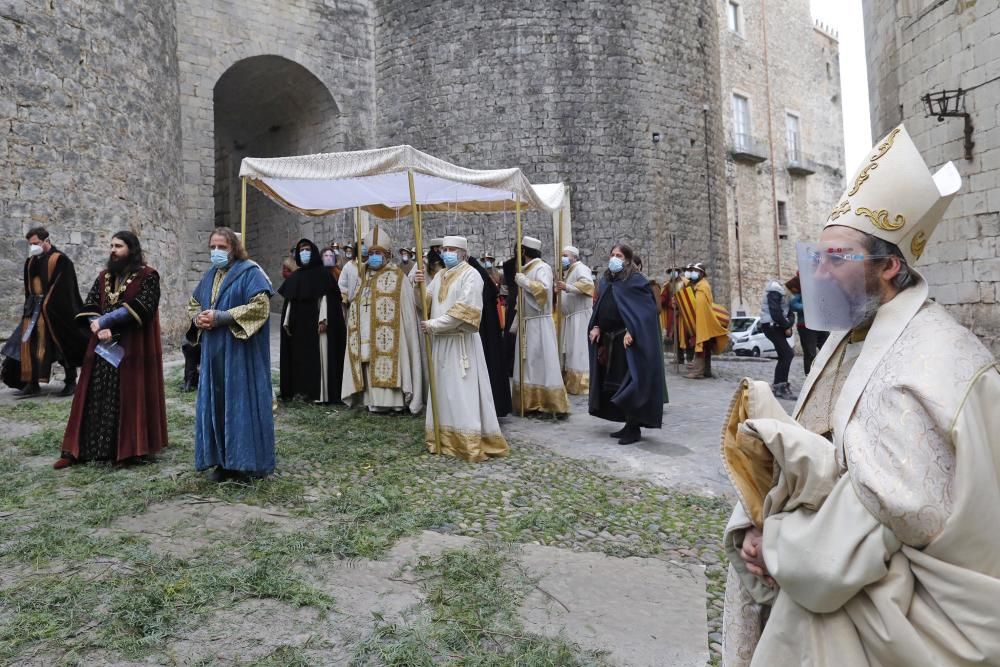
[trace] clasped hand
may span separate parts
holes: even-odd
[[[91,319],[90,330],[98,336],[99,341],[104,342],[110,341],[112,338],[112,332],[108,328],[103,329],[100,327],[98,318]]]
[[[214,313],[211,309],[203,311],[196,316],[194,322],[195,326],[200,329],[212,329],[214,326]]]
[[[778,584],[769,574],[763,558],[762,531],[754,525],[745,531],[740,551],[740,555],[750,573],[762,579],[765,585],[774,589]]]

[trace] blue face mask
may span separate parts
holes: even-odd
[[[299,252],[300,260],[303,266],[308,265],[311,260],[311,250],[304,249]]]
[[[213,267],[222,268],[228,265],[229,261],[229,254],[227,251],[219,249],[210,249],[210,260]]]
[[[567,268],[569,267],[571,263],[569,258],[565,256],[561,257],[561,261],[563,268]]]
[[[367,262],[368,266],[373,269],[377,269],[381,268],[384,262],[382,255],[378,254],[373,254],[368,257]]]
[[[361,256],[364,258],[368,256],[368,249],[366,245],[362,244],[361,249]]]
[[[442,259],[446,268],[451,269],[459,263],[458,255],[456,251],[446,251],[442,253]]]
[[[621,258],[615,257],[611,257],[608,263],[608,267],[611,273],[617,273],[621,271],[624,267],[624,262]]]
[[[492,268],[493,267],[493,263],[490,261],[485,261],[484,263],[484,267],[488,269]]]

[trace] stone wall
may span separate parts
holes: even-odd
[[[261,0],[246,0],[237,6],[205,0],[177,0],[177,24],[184,165],[183,222],[180,235],[186,281],[190,287],[207,267],[206,236],[217,221],[239,226],[239,160],[248,155],[259,157],[369,148],[374,139],[373,17],[371,3],[365,0],[287,0],[278,4]],[[290,214],[251,188],[248,197],[248,246],[253,257],[262,263],[276,285],[280,283],[280,261],[289,246],[302,236],[314,236],[323,241],[335,224],[332,220],[316,220]]]
[[[930,296],[948,308],[961,322],[972,329],[996,353],[1000,353],[1000,150],[1000,75],[1000,8],[997,3],[954,0],[948,2],[871,0],[864,2],[873,138],[884,136],[895,125],[903,121],[932,170],[953,160],[963,177],[963,185],[916,266],[931,284]],[[962,87],[968,91],[964,100],[974,127],[972,160],[965,160],[963,119],[954,117],[939,123],[935,117],[928,118],[921,97],[928,92]]]
[[[180,255],[174,239],[180,218],[180,113],[177,82],[178,71],[174,3],[151,0],[93,2],[70,0],[55,3],[18,0],[4,4],[0,17],[0,141],[0,231],[7,242],[0,244],[0,320],[12,329],[23,302],[22,267],[27,248],[23,233],[39,224],[50,230],[52,241],[74,260],[84,297],[106,259],[111,233],[128,228],[139,235],[150,263],[162,272],[164,309],[177,310],[183,299],[178,283]]]
[[[406,142],[448,160],[473,168],[521,167],[533,182],[567,182],[571,188],[574,239],[590,264],[604,264],[614,239],[626,239],[645,257],[647,273],[658,275],[674,261],[699,259],[713,264],[715,289],[724,301],[729,290],[725,246],[721,119],[718,107],[718,36],[715,13],[706,3],[521,0],[485,4],[468,0],[415,3],[402,0],[376,0],[377,139],[380,146]],[[452,221],[446,216],[426,216],[428,236],[456,226],[472,235],[472,251],[477,254],[485,247],[501,255],[513,248],[513,213]],[[535,213],[528,216],[526,231],[542,238],[546,257],[553,256],[551,218]]]
[[[807,0],[741,0],[739,31],[730,30],[727,21],[728,2],[717,2],[720,36],[722,93],[720,102],[724,115],[728,163],[726,184],[729,261],[732,268],[732,312],[758,315],[766,279],[777,277],[786,280],[796,273],[795,242],[815,240],[844,185],[843,123],[841,107],[838,44],[834,35],[814,25]],[[734,92],[749,99],[751,157],[733,155],[736,144],[733,105]],[[788,147],[787,126],[789,113],[799,117],[801,145],[797,163]],[[777,203],[784,202],[788,228],[779,229]],[[765,59],[763,10],[766,5],[767,54]]]

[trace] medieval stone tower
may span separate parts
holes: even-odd
[[[110,235],[122,228],[135,230],[164,280],[163,323],[174,332],[185,322],[184,307],[194,281],[207,265],[206,235],[216,224],[238,225],[240,204],[238,172],[241,158],[359,149],[404,143],[474,169],[520,166],[534,182],[566,181],[572,188],[574,240],[592,264],[602,263],[613,239],[630,240],[656,273],[673,262],[701,260],[711,264],[717,299],[725,303],[728,287],[717,21],[712,5],[682,1],[534,0],[482,3],[465,0],[287,0],[279,4],[260,0],[110,0],[106,2],[14,0],[0,13],[0,46],[7,64],[0,73],[0,227],[8,241],[0,252],[0,310],[12,324],[20,303],[20,267],[25,255],[24,231],[41,223],[77,263],[84,292],[103,261]],[[291,215],[253,191],[248,198],[250,252],[276,280],[281,256],[302,235],[325,243],[348,235],[345,216],[311,220]],[[479,249],[507,253],[513,240],[512,215],[457,221]],[[540,216],[527,216],[527,231],[541,237],[552,255],[552,225]],[[429,234],[452,228],[447,214],[428,218]]]

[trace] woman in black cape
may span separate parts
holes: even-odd
[[[634,254],[630,246],[620,243],[612,248],[608,266],[599,283],[597,300],[589,326],[591,372],[589,402],[589,413],[606,420],[626,423],[623,428],[611,434],[621,444],[633,444],[641,439],[641,427],[661,428],[665,393],[665,379],[658,325],[658,307],[648,281],[632,262]]]

